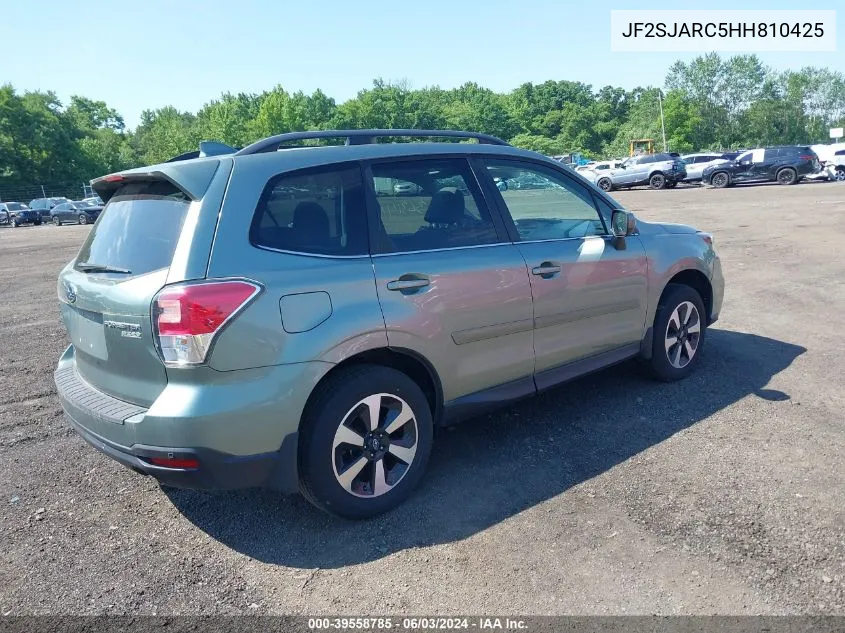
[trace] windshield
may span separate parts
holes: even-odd
[[[121,187],[109,201],[80,251],[76,261],[77,271],[85,264],[131,271],[131,275],[141,275],[170,266],[174,252],[190,202],[185,195],[169,183],[162,182],[128,184]]]
[[[14,211],[21,210],[25,210],[29,208],[25,204],[13,202],[5,203],[8,210]]]

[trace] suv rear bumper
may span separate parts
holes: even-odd
[[[176,487],[208,489],[235,489],[261,486],[291,492],[298,490],[297,461],[298,426],[307,398],[317,381],[331,365],[326,363],[305,363],[256,369],[219,372],[206,368],[200,369],[202,380],[186,384],[171,380],[149,408],[126,402],[96,389],[80,376],[76,367],[74,346],[69,346],[59,361],[54,377],[61,404],[74,429],[93,447],[136,472],[152,476],[164,484]],[[190,459],[198,461],[196,468],[172,468],[152,464],[151,457]],[[173,378],[187,376],[192,369]]]
[[[277,452],[245,456],[235,456],[204,448],[181,448],[134,445],[130,447],[119,445],[93,433],[68,415],[71,425],[86,442],[107,456],[141,474],[155,477],[163,485],[181,488],[220,490],[268,486],[295,490],[295,478],[286,486],[273,485],[276,473],[284,470],[283,454],[287,452],[296,459],[296,442],[292,441],[292,451],[284,447]],[[154,465],[147,460],[156,457],[168,458],[197,459],[198,468],[168,468]]]

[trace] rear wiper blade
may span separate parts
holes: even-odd
[[[76,263],[75,268],[83,272],[117,273],[120,274],[132,274],[129,269],[87,262]]]

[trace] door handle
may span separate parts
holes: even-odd
[[[391,281],[387,283],[387,289],[391,291],[402,291],[413,290],[425,287],[430,284],[430,279],[423,276],[402,275],[399,279]]]
[[[543,263],[531,269],[532,274],[544,277],[549,277],[553,275],[561,272],[561,266],[552,262],[543,262]]]

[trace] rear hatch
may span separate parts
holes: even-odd
[[[75,260],[62,271],[57,284],[62,317],[75,350],[76,368],[81,377],[94,387],[117,398],[142,406],[149,406],[166,386],[167,378],[164,366],[158,355],[152,329],[150,308],[154,296],[166,283],[169,269],[191,202],[189,195],[167,180],[154,180],[137,182],[129,180],[115,189]]]

